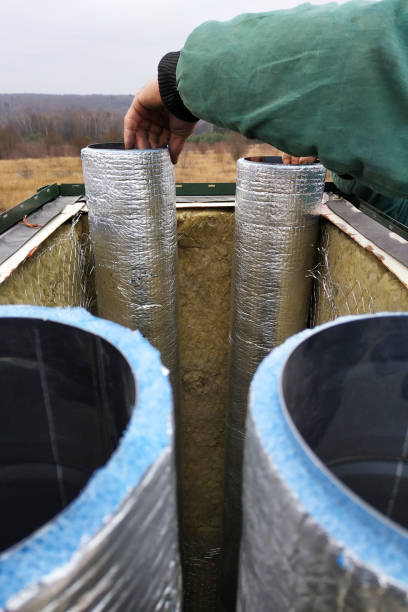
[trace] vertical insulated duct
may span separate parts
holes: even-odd
[[[225,610],[232,611],[235,607],[242,514],[241,502],[243,446],[247,398],[250,381],[259,363],[271,349],[307,325],[312,279],[308,273],[313,265],[317,241],[319,216],[326,171],[322,165],[282,165],[280,157],[263,157],[238,160],[235,223],[235,253],[232,288],[232,317],[230,347],[230,370],[225,483],[223,556],[222,565],[222,603]]]
[[[170,370],[175,391],[178,361],[177,350],[177,301],[176,294],[177,244],[174,170],[167,149],[147,150],[124,150],[123,145],[114,143],[89,146],[82,151],[83,168],[89,216],[90,231],[94,249],[98,315],[133,329],[138,329],[160,352],[164,363]]]

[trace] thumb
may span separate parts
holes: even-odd
[[[168,142],[169,151],[172,163],[176,164],[179,156],[182,150],[184,145],[187,138],[186,136],[181,136],[173,133],[170,135],[169,144]]]

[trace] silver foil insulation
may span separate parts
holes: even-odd
[[[10,612],[115,611],[179,611],[181,607],[181,577],[178,547],[177,511],[171,388],[158,354],[140,334],[91,315],[83,309],[63,309],[12,305],[0,308],[1,347],[0,378],[5,389],[2,401],[0,437],[2,452],[1,475],[2,516],[0,567],[0,609]]]
[[[132,490],[119,509],[112,515],[99,533],[78,550],[69,564],[44,577],[42,582],[15,596],[7,604],[6,612],[59,612],[64,610],[80,611],[123,612],[127,610],[180,612],[181,608],[181,581],[178,554],[174,467],[173,455],[167,450],[149,470],[138,487]]]
[[[406,466],[407,430],[406,394],[401,381],[406,379],[408,316],[384,313],[373,317],[346,317],[312,330],[306,330],[290,339],[264,359],[253,378],[249,397],[243,472],[243,519],[237,612],[279,612],[402,612],[408,610],[408,545],[406,503]]]
[[[307,325],[312,285],[311,271],[315,256],[320,207],[323,193],[326,170],[321,164],[299,166],[283,165],[280,158],[266,158],[255,161],[243,159],[238,161],[235,221],[235,251],[232,290],[232,319],[230,343],[230,361],[229,402],[227,418],[227,439],[224,512],[223,575],[223,605],[228,610],[233,610],[236,596],[241,517],[242,468],[244,435],[248,388],[252,377],[259,363],[268,352],[287,338]]]
[[[250,417],[247,422],[247,436],[245,452],[243,506],[244,522],[240,559],[239,589],[237,607],[237,612],[248,612],[254,610],[258,612],[316,611],[321,612],[402,612],[408,610],[408,597],[406,592],[384,576],[345,552],[341,542],[334,540],[327,532],[299,503],[295,492],[282,478],[261,441],[253,421]],[[259,504],[254,500],[262,500]]]
[[[97,306],[99,316],[119,323],[132,329],[138,329],[161,353],[163,362],[170,370],[174,383],[177,375],[177,250],[175,186],[173,167],[167,149],[147,150],[124,150],[123,145],[92,145],[82,151],[83,169],[95,263]]]

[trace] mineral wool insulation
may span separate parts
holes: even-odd
[[[179,439],[181,450],[180,478],[181,482],[179,502],[183,523],[182,543],[183,559],[184,612],[205,612],[216,610],[219,597],[219,560],[220,556],[223,497],[225,422],[228,388],[228,338],[230,311],[231,261],[233,250],[234,211],[231,207],[222,209],[213,208],[185,209],[178,210],[178,246],[180,381],[180,416]]]
[[[383,262],[379,259],[367,248],[362,247],[348,235],[326,219],[321,220],[321,233],[318,262],[312,272],[315,279],[314,288],[314,299],[313,326],[327,322],[337,317],[352,314],[361,314],[390,311],[398,312],[403,311],[408,311],[408,292],[407,288],[396,275],[387,269]]]
[[[163,361],[175,377],[177,370],[176,270],[177,264],[177,244],[174,170],[167,149],[147,150],[124,150],[121,144],[90,145],[82,151],[83,167],[87,202],[89,210],[89,222],[94,254],[98,313],[102,317],[140,331],[161,353]]]
[[[181,610],[181,590],[173,450],[171,388],[158,354],[140,334],[94,317],[83,310],[19,306],[0,307],[0,325],[3,340],[1,350],[0,377],[8,391],[9,402],[2,405],[1,450],[2,482],[6,478],[14,486],[0,490],[2,501],[0,538],[3,546],[15,529],[13,547],[3,551],[0,557],[0,609],[17,612],[74,610],[110,612],[127,610],[154,611]],[[26,401],[20,380],[30,381],[30,404]],[[33,532],[27,530],[40,515],[45,519]],[[24,426],[24,414],[32,419],[35,411],[32,427]],[[12,426],[17,419],[21,427]]]
[[[257,161],[242,159],[238,161],[235,219],[235,255],[233,265],[229,403],[227,421],[227,443],[225,493],[223,562],[223,604],[227,610],[233,610],[235,602],[241,521],[241,497],[242,459],[247,395],[250,381],[259,363],[268,352],[292,334],[304,328],[307,324],[312,282],[309,272],[313,266],[318,232],[318,221],[326,170],[321,164],[300,166],[282,165],[280,157],[264,157]]]
[[[408,610],[408,539],[406,507],[407,416],[406,409],[406,379],[408,315],[386,313],[372,316],[346,317],[294,336],[273,351],[260,365],[251,384],[244,465],[243,494],[243,530],[240,561],[238,612],[278,612],[315,610],[319,612],[400,612]]]

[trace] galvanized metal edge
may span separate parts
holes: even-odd
[[[394,274],[403,285],[408,289],[408,268],[398,261],[388,253],[379,247],[370,240],[364,236],[349,223],[333,212],[326,204],[324,199],[322,207],[321,215],[330,222],[347,235],[360,246],[374,255],[390,272]],[[394,233],[395,240],[405,240]],[[328,198],[327,193],[324,198]]]
[[[60,195],[60,190],[58,184],[53,184],[42,188],[34,195],[1,214],[0,215],[0,234],[1,234],[24,218],[24,216],[28,215],[35,211],[42,206]]]
[[[23,261],[32,255],[43,242],[64,223],[80,212],[84,211],[84,202],[75,202],[77,203],[67,205],[61,212],[54,217],[27,241],[12,255],[0,264],[0,284],[4,282]]]

